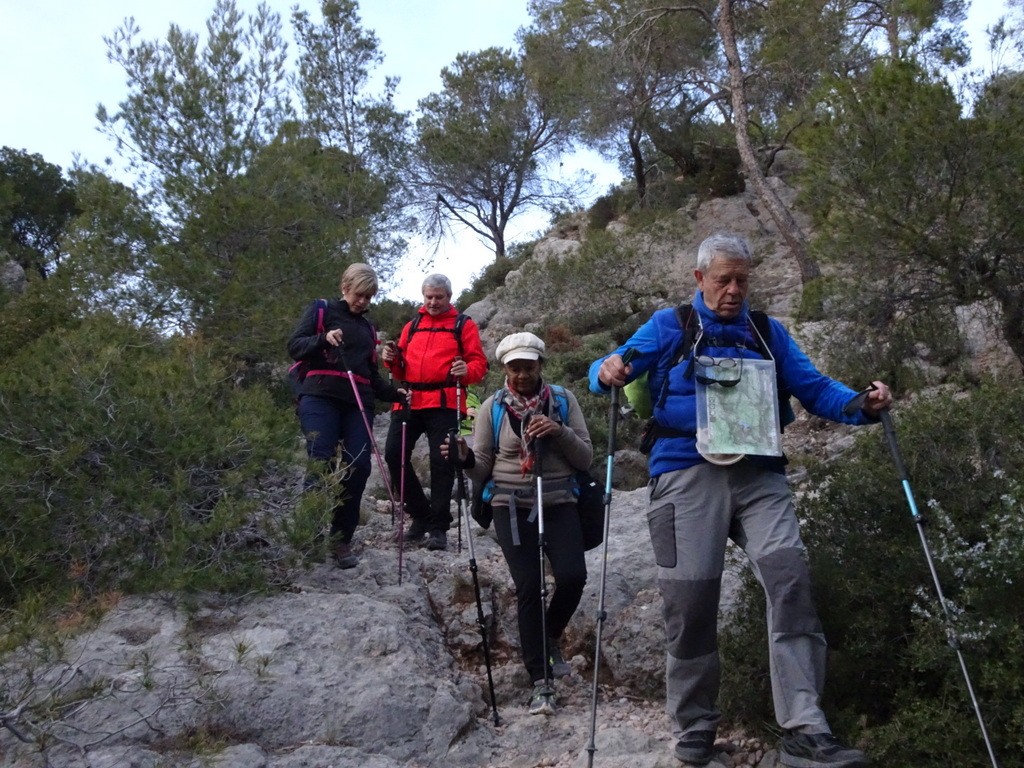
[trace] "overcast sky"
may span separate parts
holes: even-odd
[[[125,93],[125,77],[117,66],[107,61],[103,37],[111,34],[128,17],[133,15],[145,39],[165,38],[170,22],[190,31],[202,32],[216,0],[176,0],[167,3],[150,0],[0,0],[0,70],[3,86],[0,111],[0,144],[42,155],[46,161],[69,169],[75,156],[99,166],[114,153],[111,143],[96,130],[95,110],[99,102],[114,110]],[[418,99],[440,89],[440,70],[464,51],[476,51],[491,46],[515,47],[515,31],[528,22],[525,0],[362,0],[359,4],[363,27],[376,32],[385,58],[380,73],[400,77],[398,107],[412,111]],[[460,238],[459,242],[445,245],[435,266],[420,267],[430,250],[418,243],[403,272],[405,279],[394,292],[396,298],[418,299],[419,280],[424,268],[441,270],[451,277],[456,295],[469,284],[473,274],[489,261],[487,248],[470,238]],[[616,169],[589,152],[566,160],[567,171],[580,166],[599,174],[593,193],[600,194],[620,178]],[[1003,0],[974,0],[969,27],[976,40],[1004,6]],[[282,17],[286,33],[290,35],[289,13],[295,4],[319,18],[317,0],[267,0]],[[544,217],[534,217],[510,231],[510,240],[531,238],[545,223]],[[239,10],[251,14],[258,5],[258,0],[235,0]]]

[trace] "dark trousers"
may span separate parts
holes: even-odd
[[[542,627],[541,570],[537,520],[529,521],[530,510],[519,506],[513,520],[508,506],[494,506],[495,531],[516,588],[518,626],[523,663],[534,682],[545,678]],[[587,577],[581,529],[575,503],[550,505],[544,507],[545,551],[555,585],[544,616],[548,637],[554,642],[560,638],[581,600]],[[519,545],[513,543],[512,524],[517,526]]]
[[[385,448],[385,460],[388,466],[394,495],[397,499],[401,491],[402,471],[404,463],[404,499],[407,513],[415,520],[422,520],[429,530],[447,531],[453,522],[450,510],[455,472],[454,466],[441,455],[440,448],[447,438],[449,430],[457,429],[457,414],[455,409],[443,408],[431,408],[406,411],[393,411]],[[430,499],[428,500],[421,484],[409,461],[415,443],[423,434],[427,436],[430,460]],[[408,417],[405,439],[405,455],[402,454],[402,425],[406,413]]]
[[[349,544],[358,524],[361,498],[371,471],[371,444],[363,416],[358,408],[327,398],[305,395],[300,398],[297,410],[302,430],[306,438],[307,455],[314,464],[306,474],[305,488],[317,487],[323,480],[324,474],[341,469],[346,473],[342,481],[340,497],[333,511],[330,534]],[[366,417],[372,421],[372,410]]]

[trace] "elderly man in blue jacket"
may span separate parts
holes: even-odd
[[[751,268],[751,252],[743,237],[717,233],[699,245],[695,274],[697,289],[689,308],[658,310],[624,345],[590,365],[590,389],[602,395],[647,373],[655,415],[649,448],[649,528],[657,566],[667,637],[667,706],[676,739],[675,756],[687,764],[704,765],[712,760],[720,712],[717,707],[720,678],[717,617],[727,539],[742,547],[767,596],[772,691],[776,718],[784,733],[779,748],[781,764],[795,768],[854,768],[869,764],[863,752],[841,744],[833,735],[820,705],[824,681],[826,643],[812,598],[809,570],[780,450],[776,450],[779,412],[791,394],[814,415],[851,424],[873,423],[892,400],[889,388],[877,380],[857,413],[844,415],[844,408],[858,393],[819,372],[778,321],[750,311],[746,302]],[[752,402],[764,412],[766,428],[745,451],[714,452],[716,447],[735,445],[735,433],[748,419]],[[730,402],[748,415],[730,418]]]

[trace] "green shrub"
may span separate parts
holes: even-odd
[[[607,193],[597,198],[587,212],[588,228],[594,231],[604,230],[608,224],[633,209],[635,198],[635,192],[623,186],[616,186]]]
[[[947,628],[913,517],[878,426],[864,429],[854,449],[839,460],[811,469],[808,485],[814,492],[805,496],[799,507],[821,616],[830,647],[825,707],[838,733],[865,739],[879,765],[985,765],[984,749],[956,655],[947,643]],[[1020,451],[1024,430],[1019,414],[1024,406],[1024,385],[989,383],[966,395],[935,398],[897,413],[897,438],[905,458],[918,509],[928,520],[925,533],[997,755],[1018,754],[1022,747],[1024,715],[1024,605],[1018,596],[1024,578],[1024,456]],[[771,720],[763,685],[751,702],[750,681],[763,680],[767,670],[756,648],[764,646],[763,613],[753,613],[732,625],[724,644],[735,657],[725,662],[723,690],[743,691],[732,702],[744,722],[755,724]],[[758,588],[749,588],[745,608],[759,605]]]
[[[296,431],[293,415],[279,404],[276,391],[262,386],[239,388],[231,371],[200,339],[163,339],[98,316],[84,321],[79,328],[54,330],[37,337],[5,360],[0,379],[3,400],[0,464],[4,469],[0,491],[0,608],[10,608],[38,593],[93,595],[104,589],[141,590],[161,588],[248,588],[265,581],[264,558],[276,552],[267,542],[274,535],[259,517],[261,481],[278,461],[294,461]]]

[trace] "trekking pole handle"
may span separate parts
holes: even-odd
[[[462,463],[460,454],[459,437],[457,430],[453,429],[449,429],[447,433],[448,451],[448,460],[450,465],[458,469],[461,468]]]
[[[611,404],[609,432],[609,455],[613,455],[616,449],[615,439],[619,407],[619,394],[621,387],[611,387]],[[637,354],[636,349],[631,347],[622,355],[622,360],[624,365],[629,365],[632,360]]]
[[[900,480],[906,482],[909,478],[904,460],[896,439],[895,430],[888,406],[879,412],[879,419],[883,426],[885,439],[894,462]],[[851,416],[857,413],[863,406],[869,393],[876,389],[875,384],[871,384],[856,394],[844,405],[843,410],[844,415]]]

